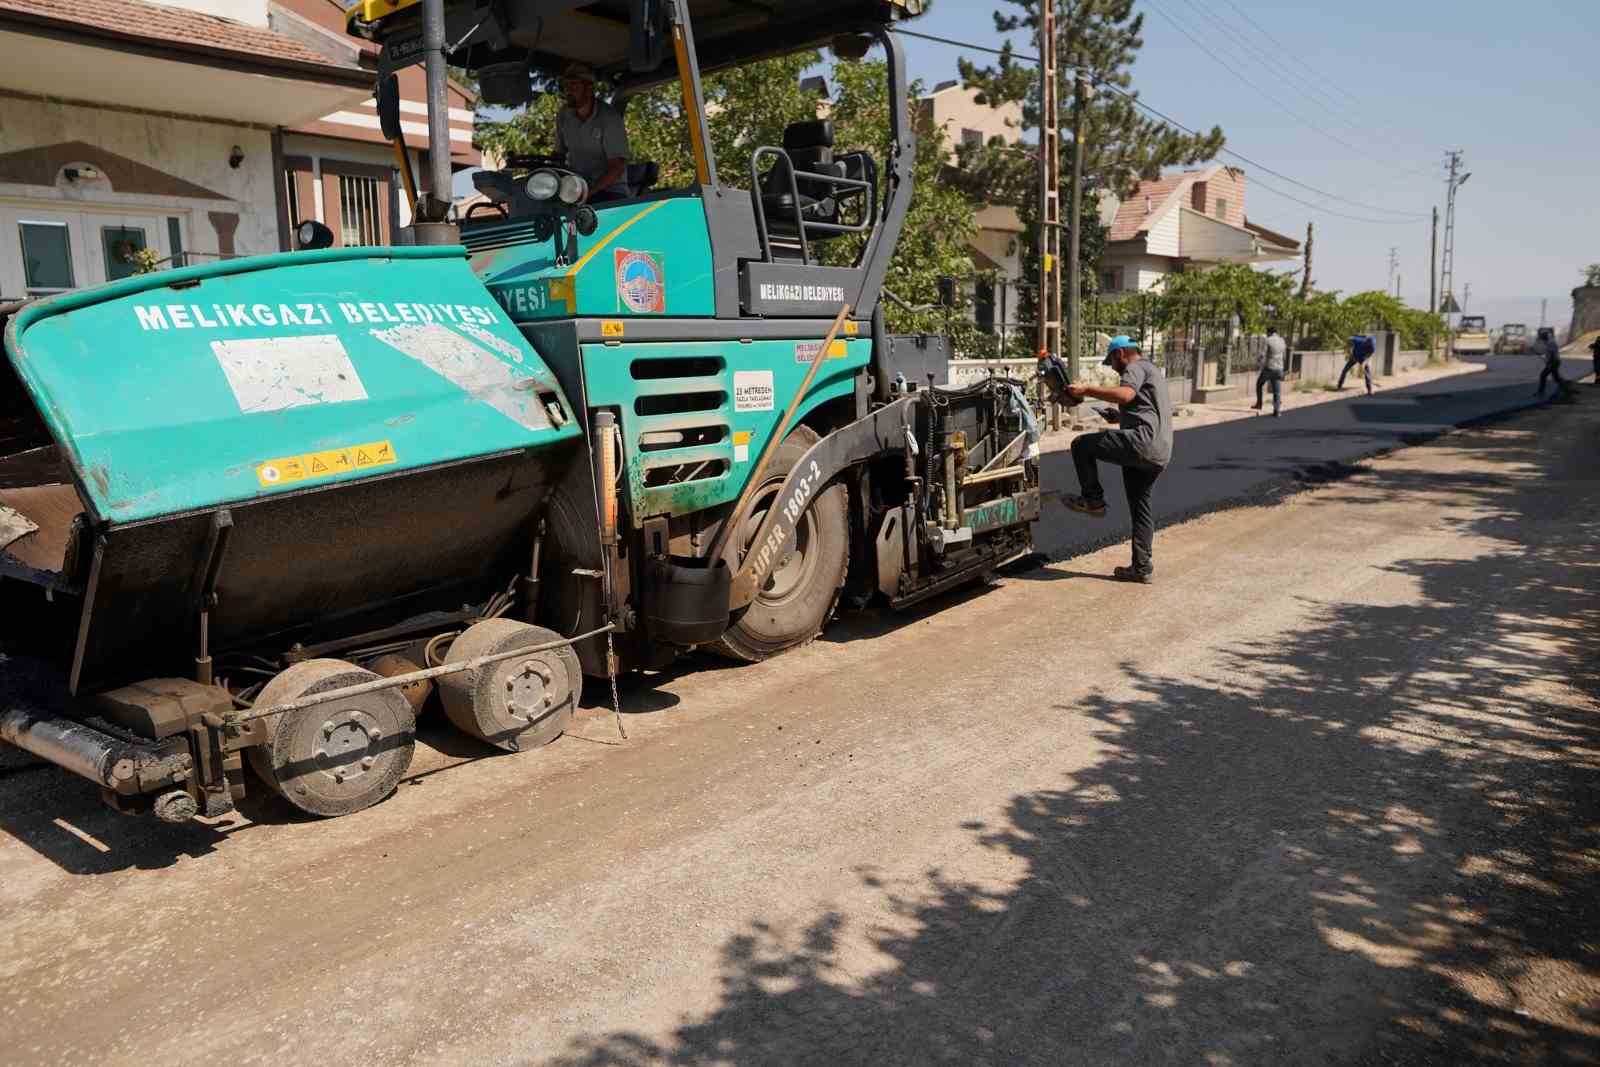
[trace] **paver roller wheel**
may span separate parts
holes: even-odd
[[[569,646],[505,660],[439,678],[439,691],[446,714],[458,728],[489,743],[513,752],[534,748],[553,742],[570,724],[581,692],[583,675],[579,659]],[[457,663],[482,656],[561,640],[560,635],[541,627],[506,619],[487,619],[474,624],[451,644],[444,662]]]
[[[832,615],[844,583],[849,563],[848,501],[845,486],[835,481],[821,490],[808,505],[766,583],[753,602],[737,614],[729,631],[710,648],[726,657],[745,662],[757,662],[814,639]],[[801,425],[778,447],[760,489],[754,495],[744,523],[732,540],[745,549],[757,532],[785,477],[819,438],[810,428]]]
[[[397,689],[389,689],[338,700],[267,719],[267,744],[247,750],[256,775],[297,808],[312,814],[331,817],[353,813],[376,803],[391,794],[410,763],[414,752],[415,717],[410,705]],[[254,700],[262,707],[376,679],[380,676],[341,660],[313,659],[292,666],[271,680]]]

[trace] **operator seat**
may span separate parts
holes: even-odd
[[[794,233],[796,216],[795,191],[800,195],[800,213],[809,221],[832,221],[837,215],[837,203],[826,185],[796,177],[792,189],[788,167],[792,166],[797,171],[837,177],[845,177],[844,166],[834,160],[834,128],[831,120],[816,120],[791,124],[784,130],[783,143],[786,157],[778,157],[762,180],[762,200],[769,228],[773,233]]]

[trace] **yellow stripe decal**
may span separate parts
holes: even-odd
[[[593,257],[605,248],[615,239],[632,226],[668,203],[668,200],[661,200],[644,209],[616,228],[584,255],[580,259],[577,263],[568,270],[566,277],[573,278],[586,266]]]

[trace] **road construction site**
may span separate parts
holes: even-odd
[[[1531,398],[1530,363],[1509,357],[1472,376],[1179,433],[1175,466],[1159,484],[1158,585],[1136,588],[1103,580],[1124,559],[1122,517],[1092,523],[1048,502],[1037,535],[1044,556],[985,587],[903,613],[846,614],[815,644],[763,664],[735,667],[708,659],[624,682],[621,738],[608,696],[592,683],[569,736],[538,752],[509,755],[424,720],[414,764],[389,801],[338,821],[309,820],[264,792],[230,816],[173,826],[112,813],[91,785],[53,768],[9,761],[0,776],[0,1021],[8,1063],[283,1062],[498,1063],[951,1063],[1592,1061],[1600,1044],[1600,644],[1599,405],[1545,406],[1490,418]],[[1066,455],[1047,451],[1043,486],[1072,488]]]

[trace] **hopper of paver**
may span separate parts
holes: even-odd
[[[493,600],[509,576],[526,575],[541,510],[554,480],[570,464],[582,433],[553,374],[477,281],[459,247],[301,251],[150,274],[9,309],[0,396],[0,612],[14,625],[33,611],[67,616],[56,659],[76,703],[150,679],[193,679],[198,661],[279,663],[387,634],[399,641],[421,624]],[[126,736],[132,744],[161,740],[161,716],[146,700]]]

